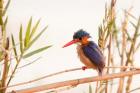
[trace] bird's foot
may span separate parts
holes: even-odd
[[[88,68],[86,66],[82,66],[82,70],[86,70]]]
[[[76,86],[80,84],[80,80],[78,79],[76,80],[78,81],[70,86],[74,88],[75,87],[78,87]]]

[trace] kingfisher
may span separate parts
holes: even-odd
[[[98,71],[98,75],[101,76],[102,76],[103,70],[105,66],[105,59],[103,54],[98,46],[95,42],[90,40],[91,37],[89,33],[82,29],[78,30],[78,31],[74,33],[73,38],[73,40],[64,45],[63,48],[71,45],[76,43],[77,45],[77,50],[78,56],[80,59],[80,60],[85,66],[82,67],[83,71],[84,70],[88,68],[96,69]]]

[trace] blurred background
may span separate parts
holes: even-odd
[[[17,35],[19,32],[20,24],[23,24],[23,31],[24,29],[28,25],[26,24],[31,16],[33,17],[33,22],[35,22],[39,19],[41,18],[41,24],[39,28],[43,28],[44,26],[48,25],[48,28],[46,32],[40,38],[32,49],[42,46],[46,44],[50,45],[54,45],[51,48],[41,53],[32,57],[22,61],[20,65],[22,66],[23,65],[31,62],[37,58],[41,58],[38,61],[24,68],[18,70],[16,73],[15,77],[10,84],[14,84],[20,82],[28,81],[48,74],[63,70],[79,67],[83,66],[83,65],[79,60],[77,56],[76,49],[76,45],[71,45],[73,46],[63,49],[62,47],[65,43],[71,40],[72,40],[73,33],[82,28],[91,34],[93,40],[97,43],[98,41],[98,28],[99,26],[102,22],[104,15],[105,7],[105,3],[110,1],[108,0],[12,0],[8,9],[8,10],[7,14],[9,18],[7,28],[8,33],[14,33],[14,37],[18,40],[18,36]],[[63,74],[45,79],[29,84],[17,87],[11,88],[11,90],[14,89],[20,89],[27,88],[44,84],[57,82],[60,81],[68,80],[86,77],[92,76],[96,76],[97,72],[93,70],[88,70],[84,71],[77,71]],[[123,21],[123,13],[124,9],[129,9],[130,7],[134,7],[133,8],[131,12],[137,18],[139,17],[140,13],[140,5],[139,7],[140,1],[138,0],[117,0],[116,11],[118,17],[120,17],[118,21]],[[61,93],[87,93],[89,87],[88,85],[90,84],[81,84],[76,87],[66,91],[62,91]],[[135,56],[135,61],[136,61],[134,65],[140,66],[139,61],[138,63],[139,59],[140,51]],[[133,87],[135,88],[135,86],[140,86],[140,81],[137,77],[133,83]],[[94,89],[95,88],[95,84],[93,83],[92,85]],[[118,65],[117,60],[115,60],[115,64]],[[115,82],[117,86],[117,84],[119,82]],[[140,91],[136,92],[134,93],[139,93]],[[112,91],[116,91],[115,89]]]

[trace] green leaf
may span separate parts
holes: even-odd
[[[0,25],[3,25],[3,20],[1,15],[0,18]]]
[[[140,16],[137,23],[136,27],[135,25],[135,30],[134,37],[133,35],[134,41],[132,42],[135,42],[138,34],[139,34],[138,31],[139,33],[140,23]]]
[[[131,25],[135,28],[136,28],[136,25],[132,22],[130,20]]]
[[[128,32],[129,31],[125,31],[125,32],[127,36],[127,40],[132,42],[132,39]]]
[[[18,60],[17,55],[17,51],[15,45],[16,47],[15,42],[13,35],[14,34],[11,35],[12,39],[12,43],[14,52],[16,59],[17,60]]]
[[[6,50],[10,49],[9,48],[9,38],[7,36],[5,47]]]
[[[23,58],[27,58],[31,56],[41,52],[51,47],[51,44],[50,46],[46,46],[33,51],[24,55]]]
[[[30,40],[32,37],[35,33],[36,32],[41,19],[39,19],[33,28],[31,33],[30,36]]]
[[[6,73],[8,74],[11,64],[11,62],[8,63],[10,64],[7,64],[6,70],[7,72]]]
[[[140,27],[140,18],[139,16],[138,22],[136,28],[136,29],[137,35]]]
[[[115,18],[114,18],[108,22],[107,26],[108,30],[108,34],[109,34],[113,31],[112,27],[113,28],[115,24]]]
[[[27,29],[26,30],[26,34],[24,42],[24,46],[27,47],[28,47],[28,46],[30,39],[30,34],[32,22],[32,17],[31,17],[28,23]]]
[[[139,37],[140,36],[140,32],[138,35],[137,33],[137,37]]]
[[[17,68],[20,69],[26,67],[30,65],[31,65],[36,62],[40,59],[41,59],[41,56],[37,58],[31,62],[26,64],[19,67]]]
[[[8,1],[5,7],[3,12],[3,16],[4,16],[8,8],[11,1],[12,0],[8,0]]]
[[[89,93],[93,93],[92,90],[92,88],[90,84],[89,86]]]
[[[3,53],[4,52],[0,51],[0,63],[3,59]]]
[[[7,16],[4,22],[4,28],[5,30],[8,20],[8,16]]]
[[[135,49],[135,53],[140,47],[140,41]]]
[[[22,34],[22,24],[20,27],[19,37],[20,45],[20,49],[21,55],[23,52],[23,41],[22,37],[23,39]]]
[[[134,15],[129,12],[131,11],[124,10],[124,12],[132,18],[136,20],[138,19],[134,16]],[[132,7],[131,6],[131,8],[132,8]]]
[[[42,30],[33,40],[29,43],[28,47],[25,48],[25,51],[31,47],[34,43],[43,33],[44,31],[45,33],[45,31],[48,27],[47,25],[46,28],[45,26],[43,30],[42,28]]]

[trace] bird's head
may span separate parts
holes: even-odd
[[[83,45],[88,44],[89,41],[88,40],[90,37],[89,33],[88,33],[82,29],[78,30],[78,31],[74,33],[73,38],[73,40],[64,45],[63,48],[76,43],[79,43]]]

